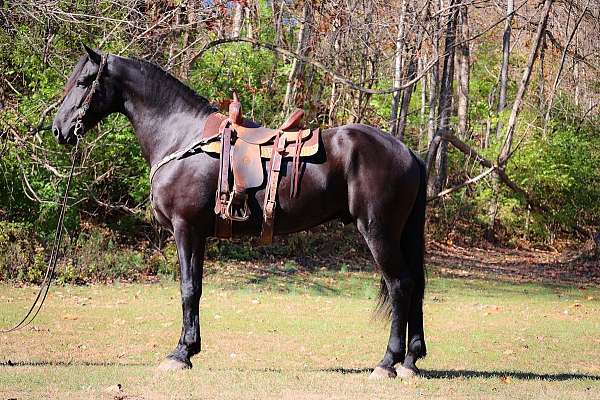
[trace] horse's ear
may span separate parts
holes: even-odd
[[[102,58],[100,54],[87,46],[88,45],[82,44],[83,47],[87,55],[89,60],[96,64],[100,64]]]

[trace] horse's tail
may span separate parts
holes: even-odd
[[[416,199],[401,236],[401,247],[413,281],[413,289],[411,301],[411,308],[416,307],[421,308],[424,295],[426,279],[426,274],[424,260],[425,241],[424,232],[426,213],[427,191],[427,172],[425,163],[413,154],[413,157],[418,164],[419,172],[419,186]],[[381,280],[376,309],[376,314],[385,316],[389,318],[391,315],[391,308],[389,292],[385,281],[382,276]]]
[[[420,174],[419,189],[414,205],[401,238],[402,249],[408,262],[415,285],[413,291],[413,304],[416,299],[422,304],[426,282],[426,272],[424,260],[425,246],[425,227],[426,215],[428,172],[425,165],[417,156],[413,155],[418,162]]]

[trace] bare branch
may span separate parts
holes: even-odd
[[[473,178],[467,180],[462,183],[451,188],[446,189],[440,192],[436,195],[428,198],[426,202],[430,202],[437,199],[461,189],[466,186],[473,184],[482,179],[491,173],[498,167],[493,166],[480,174]]]

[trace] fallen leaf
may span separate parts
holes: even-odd
[[[501,382],[507,384],[511,383],[511,378],[508,376],[502,376],[499,378]]]
[[[117,383],[117,384],[106,387],[103,391],[107,393],[120,393],[122,390],[122,385],[119,383]]]

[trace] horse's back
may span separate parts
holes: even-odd
[[[407,146],[397,138],[386,133],[375,127],[361,124],[349,124],[327,130],[323,132],[325,146],[327,151],[333,156],[344,160],[345,177],[349,180],[367,171],[372,174],[371,178],[378,178],[373,184],[381,182],[394,184],[405,179],[413,179],[418,177],[421,162]]]

